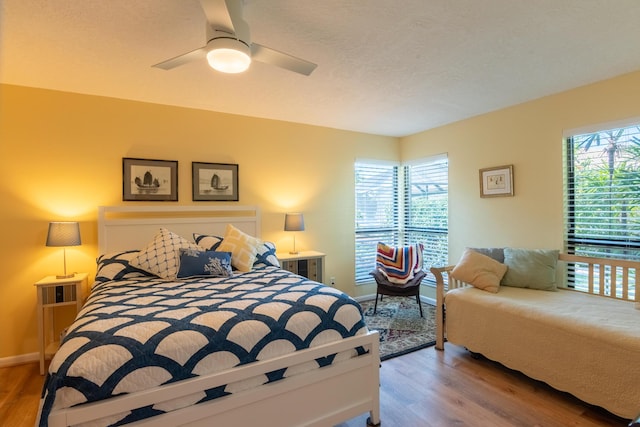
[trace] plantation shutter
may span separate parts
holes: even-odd
[[[368,273],[375,268],[376,245],[379,241],[394,245],[398,244],[399,240],[398,211],[398,168],[396,164],[371,161],[358,161],[355,165],[355,211],[355,282],[362,282],[372,280]]]
[[[446,154],[416,161],[404,166],[404,205],[402,234],[401,238],[405,244],[424,243],[424,269],[428,270],[432,266],[443,266],[448,264],[448,160]]]
[[[566,139],[565,150],[566,157],[565,201],[565,244],[567,252],[582,255],[601,257],[614,257],[632,260],[640,260],[640,125],[572,135]]]

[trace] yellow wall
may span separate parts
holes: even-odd
[[[336,286],[353,295],[372,292],[372,287],[354,287],[353,237],[354,219],[353,164],[356,158],[399,160],[399,149],[396,138],[385,137],[318,127],[100,97],[5,85],[0,85],[0,186],[2,197],[0,212],[0,272],[0,302],[0,325],[0,358],[37,352],[36,292],[32,284],[44,276],[62,273],[62,249],[44,246],[48,223],[52,220],[76,220],[81,222],[82,246],[66,250],[69,271],[86,271],[94,276],[97,251],[97,206],[127,204],[141,206],[143,202],[122,202],[122,157],[179,160],[179,202],[172,204],[191,205],[191,161],[239,164],[239,204],[260,206],[262,213],[262,237],[287,251],[292,243],[292,235],[283,231],[284,213],[292,210],[305,212],[306,231],[296,234],[296,248],[326,252],[326,275],[336,277]],[[71,320],[72,312],[60,313],[63,323]]]
[[[407,137],[401,139],[401,159],[412,159],[447,152],[449,160],[449,258],[453,263],[459,258],[465,246],[502,246],[562,249],[563,241],[562,143],[563,131],[636,117],[640,120],[640,71],[462,121]],[[515,197],[479,198],[479,169],[509,164],[514,166]]]
[[[95,274],[97,205],[122,205],[121,157],[134,157],[179,160],[179,204],[191,204],[191,161],[238,163],[240,172],[240,204],[261,206],[263,217],[262,236],[287,251],[292,239],[282,231],[284,212],[294,210],[304,211],[307,230],[296,235],[297,248],[327,252],[326,276],[335,276],[338,287],[355,296],[373,293],[373,286],[354,286],[353,233],[354,214],[353,163],[356,158],[409,160],[448,152],[450,192],[450,261],[457,260],[465,246],[562,247],[562,130],[640,116],[640,71],[399,139],[296,124],[159,105],[5,85],[0,87],[0,187],[3,198],[0,210],[0,272],[0,325],[0,358],[37,352],[35,294],[33,283],[45,275],[58,273],[62,267],[61,250],[44,246],[48,221],[69,219],[81,221],[83,246],[67,250],[69,269]],[[515,197],[481,199],[479,195],[479,168],[514,164]]]

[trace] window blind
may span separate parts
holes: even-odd
[[[446,156],[439,156],[404,166],[404,202],[403,219],[401,223],[401,240],[406,244],[422,242],[425,246],[424,257],[424,268],[428,269],[432,266],[442,266],[448,264],[448,160]]]
[[[640,125],[623,128],[606,130],[594,133],[570,136],[566,141],[567,165],[565,196],[566,247],[570,252],[585,255],[640,260]]]
[[[375,266],[376,245],[380,241],[387,242],[394,245],[399,243],[398,186],[398,165],[373,162],[365,162],[361,161],[355,163],[355,216],[355,283],[371,280],[369,273]]]
[[[564,189],[565,237],[565,250],[569,253],[606,258],[616,258],[640,261],[640,125],[635,125],[569,136],[565,141],[565,185]],[[583,271],[577,266],[569,268],[568,284],[582,290],[588,271]]]

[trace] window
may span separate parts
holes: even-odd
[[[565,139],[565,247],[567,252],[581,255],[608,258],[612,257],[631,260],[640,260],[640,124],[626,127],[601,130],[589,133],[571,135]],[[585,272],[576,271],[569,277],[570,285],[582,289],[582,276]]]
[[[448,160],[446,156],[440,156],[412,164],[404,166],[404,198],[404,216],[401,225],[401,240],[406,243],[422,242],[425,246],[425,269],[434,266],[443,266],[448,264]],[[430,275],[426,280],[432,280]]]
[[[355,283],[371,280],[369,273],[374,267],[377,242],[382,241],[391,244],[398,244],[399,240],[398,188],[399,182],[399,167],[395,164],[389,164],[357,162],[355,166],[355,194],[356,198],[355,223]]]
[[[395,164],[370,161],[357,161],[355,167],[356,211],[355,242],[356,254],[355,282],[360,283],[371,280],[369,273],[375,266],[376,244],[382,242],[393,245],[404,245],[419,242],[425,244],[425,268],[435,265],[446,265],[448,261],[448,161],[446,156],[439,156],[402,166]]]

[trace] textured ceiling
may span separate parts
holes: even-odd
[[[244,16],[250,27],[253,41],[317,63],[319,67],[308,77],[257,62],[243,75],[226,75],[215,72],[202,60],[166,72],[151,65],[205,45],[205,17],[198,0],[0,0],[0,82],[5,83],[188,107],[393,136],[402,136],[640,69],[640,1],[636,0],[297,0],[245,0]]]

